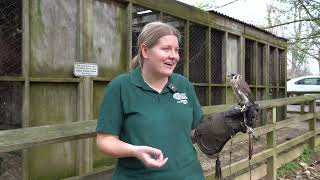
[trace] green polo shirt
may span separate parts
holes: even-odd
[[[175,93],[166,85],[161,93],[156,92],[145,83],[141,75],[141,68],[137,67],[136,69],[116,77],[109,84],[106,89],[105,94],[100,110],[96,131],[102,133],[117,135],[123,141],[135,145],[142,145],[149,146],[160,149],[168,160],[166,164],[160,168],[153,168],[145,167],[141,161],[133,157],[119,159],[115,168],[113,179],[118,180],[125,180],[130,179],[141,180],[146,179],[181,180],[192,179],[199,180],[204,179],[202,170],[190,137],[191,130],[195,128],[202,118],[203,114],[192,84],[184,77],[174,73],[169,78],[168,84],[171,83],[178,89]]]

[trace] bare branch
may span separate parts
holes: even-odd
[[[303,49],[301,49],[301,51],[313,58],[317,60],[318,61],[320,61],[320,57],[317,56],[311,53],[310,52]]]
[[[305,5],[305,3],[304,5],[302,0],[298,0],[298,1],[303,8],[306,12],[311,18],[312,19],[316,18],[311,14],[309,10]],[[319,19],[316,19],[312,21],[314,22],[319,26],[320,26],[320,22],[319,21],[315,21]]]
[[[309,21],[311,21],[320,20],[320,16],[319,18],[305,19],[300,19],[296,20],[283,23],[279,24],[266,27],[261,28],[263,29],[267,29],[281,26],[290,24],[298,22]]]
[[[223,5],[213,8],[216,9],[221,8],[234,3],[240,0],[235,0],[233,1],[232,1]]]

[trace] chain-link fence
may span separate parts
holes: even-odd
[[[138,49],[137,43],[138,37],[144,26],[145,25],[151,22],[157,21],[160,20],[160,13],[156,11],[148,9],[138,6],[133,6],[132,17],[132,56],[134,57],[137,55]]]
[[[21,51],[22,43],[22,0],[2,0],[0,3],[0,76],[20,76],[22,71],[22,49]]]
[[[211,33],[211,82],[214,84],[222,84],[224,80],[224,79],[222,76],[223,72],[222,74],[222,45],[224,33],[220,31],[216,30],[212,30]]]
[[[196,94],[199,100],[201,106],[206,106],[208,105],[207,98],[207,87],[202,87],[196,86],[195,89]]]
[[[286,84],[286,78],[285,74],[286,76],[285,70],[286,66],[285,65],[285,54],[283,50],[279,50],[279,83],[280,83],[279,85],[284,87]]]
[[[259,85],[263,85],[265,81],[264,82],[265,78],[265,72],[263,66],[264,68],[264,44],[258,43],[257,48],[257,78],[256,76],[257,80],[257,84]]]
[[[206,73],[205,52],[206,54],[206,27],[200,25],[194,24],[190,24],[190,28],[189,31],[190,35],[189,40],[190,38],[189,45],[189,75],[190,81],[197,83],[205,83],[207,82]]]
[[[255,84],[254,79],[254,70],[253,55],[254,47],[253,49],[254,44],[255,43],[251,40],[246,39],[245,42],[245,80],[246,80],[248,84],[253,85],[251,84]]]
[[[272,86],[276,86],[276,73],[275,69],[276,55],[276,49],[274,47],[270,47],[269,56],[269,84]]]
[[[225,88],[221,87],[215,87],[217,86],[211,88],[211,105],[215,105],[224,104],[225,102],[224,103],[225,97]]]
[[[179,41],[179,49],[180,47],[179,53],[180,59],[174,71],[176,73],[183,75],[184,69],[183,70],[184,64],[184,56],[183,58],[184,52],[184,31],[185,25],[184,21],[177,18],[173,17],[169,15],[164,14],[162,18],[162,21],[172,25],[173,26],[180,32],[181,36],[180,40]]]
[[[16,128],[20,128],[21,126],[22,100],[22,83],[18,82],[0,82],[0,130],[11,129]]]

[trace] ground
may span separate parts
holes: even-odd
[[[299,169],[295,171],[295,173],[287,177],[278,180],[296,179],[303,180],[315,179],[313,180],[320,180],[320,152],[317,152],[312,159],[310,164],[307,164],[300,161],[298,161],[298,163],[300,166],[300,168]]]

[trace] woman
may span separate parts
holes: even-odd
[[[113,79],[107,87],[100,111],[97,127],[97,145],[103,153],[119,158],[114,172],[113,179],[118,180],[136,179],[139,180],[145,179],[178,180],[199,180],[204,179],[202,169],[193,146],[191,138],[193,130],[201,120],[203,116],[200,105],[192,85],[186,78],[173,72],[179,60],[179,47],[178,42],[180,35],[177,29],[168,24],[160,22],[153,22],[146,25],[145,26],[139,36],[137,44],[139,48],[137,56],[133,60],[131,65],[132,70]]]

